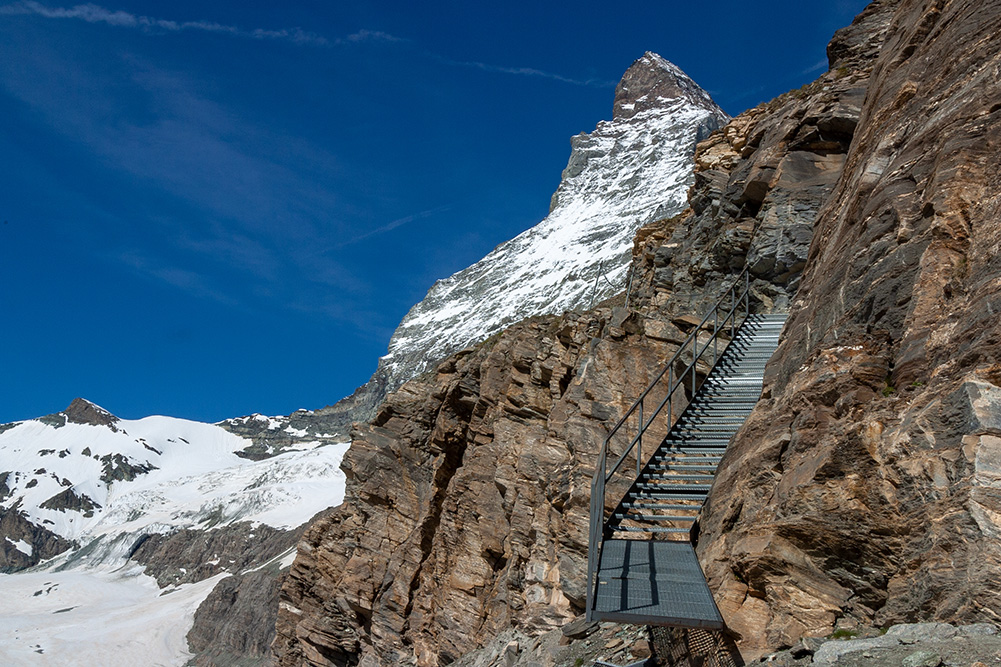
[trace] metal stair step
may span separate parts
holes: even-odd
[[[739,400],[737,401],[757,400],[760,395],[760,387],[743,383],[736,385],[726,385],[718,383],[703,384],[700,388],[698,399],[703,400],[710,400],[716,398],[724,398],[730,401]]]
[[[668,492],[676,492],[680,490],[703,491],[708,492],[711,488],[711,484],[695,484],[697,483],[683,484],[670,483],[666,484],[659,484],[644,482],[637,482],[636,488],[644,490],[662,490]]]
[[[713,436],[718,439],[722,439],[723,434],[734,435],[742,424],[734,424],[730,425],[722,424],[699,424],[678,428],[671,433],[674,435],[683,436],[696,436],[700,435]]]
[[[627,494],[627,498],[633,500],[690,500],[703,501],[707,494],[705,493],[679,493],[648,491]]]
[[[673,528],[657,526],[641,527],[624,526],[619,525],[610,527],[613,532],[630,532],[653,533],[686,533],[690,532],[690,528]]]
[[[697,518],[694,516],[660,515],[633,515],[626,513],[617,513],[613,515],[613,519],[621,520],[640,521],[655,521],[666,522],[670,521],[683,522],[693,522]]]
[[[674,455],[681,454],[685,455],[700,454],[722,454],[725,450],[728,443],[724,443],[717,445],[706,445],[708,444],[698,445],[692,444],[691,446],[683,447],[676,447],[665,451],[665,453],[654,456],[668,456],[668,452]]]
[[[695,405],[689,406],[689,409],[682,413],[682,417],[687,414],[704,415],[718,413],[750,414],[757,402],[748,400],[746,401],[714,402],[705,401]]]
[[[684,505],[675,503],[671,504],[643,503],[627,503],[623,502],[622,507],[629,509],[643,510],[650,509],[659,509],[669,511],[699,511],[702,505]]]
[[[639,479],[658,480],[683,481],[702,481],[714,479],[714,474],[696,474],[692,475],[680,474],[654,473],[642,473]]]
[[[705,456],[686,456],[688,457],[674,458],[670,460],[651,461],[648,467],[653,470],[675,469],[676,470],[696,468],[697,469],[703,469],[709,466],[717,468],[722,457],[716,456],[711,457]]]
[[[668,464],[654,464],[647,467],[652,470],[661,470],[665,471],[670,470],[678,471],[689,470],[710,470],[715,471],[718,466],[718,461],[704,463],[686,462],[680,462],[676,461]]]

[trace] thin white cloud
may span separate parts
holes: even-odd
[[[119,259],[138,273],[167,284],[175,288],[189,293],[200,298],[215,301],[228,306],[235,307],[239,305],[237,301],[229,295],[212,287],[206,277],[197,272],[175,266],[166,265],[160,260],[147,257],[135,251],[127,251],[119,254]]]
[[[808,68],[804,70],[800,73],[801,76],[813,73],[818,71],[825,70],[828,66],[828,61],[825,57],[825,59],[819,61],[813,65]]]
[[[179,32],[184,31],[199,31],[252,39],[290,41],[297,44],[326,45],[330,42],[325,38],[297,27],[285,29],[264,29],[260,28],[249,30],[230,25],[207,21],[176,21],[134,14],[120,10],[113,10],[90,3],[67,8],[61,7],[49,7],[33,0],[26,0],[15,4],[0,6],[0,15],[35,15],[53,19],[73,19],[98,24],[149,31]]]
[[[336,245],[335,247],[341,247],[359,242],[370,237],[388,232],[416,220],[426,218],[448,210],[451,206],[445,205],[396,219],[390,222]]]
[[[362,29],[349,35],[332,40],[299,27],[283,29],[246,29],[231,25],[208,21],[178,21],[135,14],[121,10],[114,10],[90,3],[68,7],[50,7],[33,0],[23,0],[16,3],[0,6],[0,15],[35,15],[51,19],[71,19],[97,24],[155,32],[167,32],[198,31],[251,39],[264,40],[289,41],[296,44],[321,46],[368,43],[402,43],[408,40],[381,31]],[[511,67],[494,65],[482,62],[453,60],[433,53],[427,53],[431,58],[448,65],[476,69],[487,72],[548,79],[572,85],[594,87],[613,87],[617,82],[595,79],[577,79],[529,67]]]
[[[577,86],[598,87],[610,87],[616,85],[617,82],[597,79],[589,79],[585,80],[568,77],[558,74],[527,67],[510,67],[494,65],[476,61],[461,61],[449,59],[435,54],[431,54],[434,59],[449,65],[476,69],[488,72],[549,79]]]
[[[352,43],[375,42],[397,43],[409,41],[384,32],[362,29],[357,32],[338,40],[338,44],[346,42]]]

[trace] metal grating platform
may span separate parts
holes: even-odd
[[[721,629],[724,624],[704,577],[693,547],[689,542],[673,541],[605,540],[598,571],[594,611],[595,617],[603,620],[628,623]]]

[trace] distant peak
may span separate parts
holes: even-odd
[[[662,107],[665,103],[679,99],[684,99],[697,106],[716,111],[718,107],[707,93],[678,67],[658,54],[648,51],[628,68],[616,88],[613,106],[613,113],[615,120],[629,118],[640,112],[651,108]]]
[[[111,426],[120,420],[112,414],[101,407],[85,399],[77,397],[73,400],[67,409],[63,411],[69,422],[81,424],[100,425]]]

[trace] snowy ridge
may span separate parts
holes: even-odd
[[[214,557],[218,572],[203,580],[176,582],[164,590],[131,556],[148,535],[173,533],[181,529],[208,530],[224,528],[238,522],[251,522],[253,539],[261,524],[283,530],[298,527],[318,512],[342,502],[346,480],[338,465],[349,444],[306,434],[311,429],[290,427],[286,418],[249,417],[243,419],[285,434],[287,442],[281,453],[257,461],[245,458],[252,441],[214,425],[167,417],[121,420],[80,398],[65,412],[0,427],[0,518],[14,514],[41,528],[2,536],[6,556],[38,557],[51,532],[72,543],[73,547],[25,571],[0,575],[0,586],[10,602],[0,613],[0,664],[184,664],[190,657],[186,637],[196,609],[219,581],[236,571]],[[295,553],[294,547],[274,560],[280,567],[287,567]]]
[[[573,137],[571,158],[553,200],[550,215],[536,226],[502,244],[477,263],[433,285],[424,300],[413,307],[396,330],[380,366],[390,391],[451,353],[475,343],[528,316],[585,308],[625,289],[633,238],[638,227],[652,220],[676,215],[686,207],[687,191],[693,180],[694,143],[727,121],[726,115],[709,96],[675,66],[655,54],[647,54],[631,67],[619,89],[629,80],[639,95],[616,100],[616,119],[600,122],[594,132]],[[666,87],[670,96],[657,94]]]
[[[29,521],[65,538],[84,544],[103,535],[139,532],[152,527],[157,533],[183,527],[197,527],[211,518],[214,525],[242,521],[261,522],[279,528],[297,527],[321,509],[338,504],[343,496],[343,476],[338,467],[347,443],[322,448],[319,441],[300,444],[300,451],[290,451],[262,461],[250,461],[235,454],[248,446],[249,442],[217,426],[167,417],[148,417],[137,421],[118,420],[115,430],[103,425],[68,423],[58,428],[32,419],[0,434],[0,456],[9,472],[6,482],[10,494],[0,505],[4,510],[16,506]],[[67,508],[51,500],[68,492],[80,500]],[[113,479],[129,469],[133,479]]]

